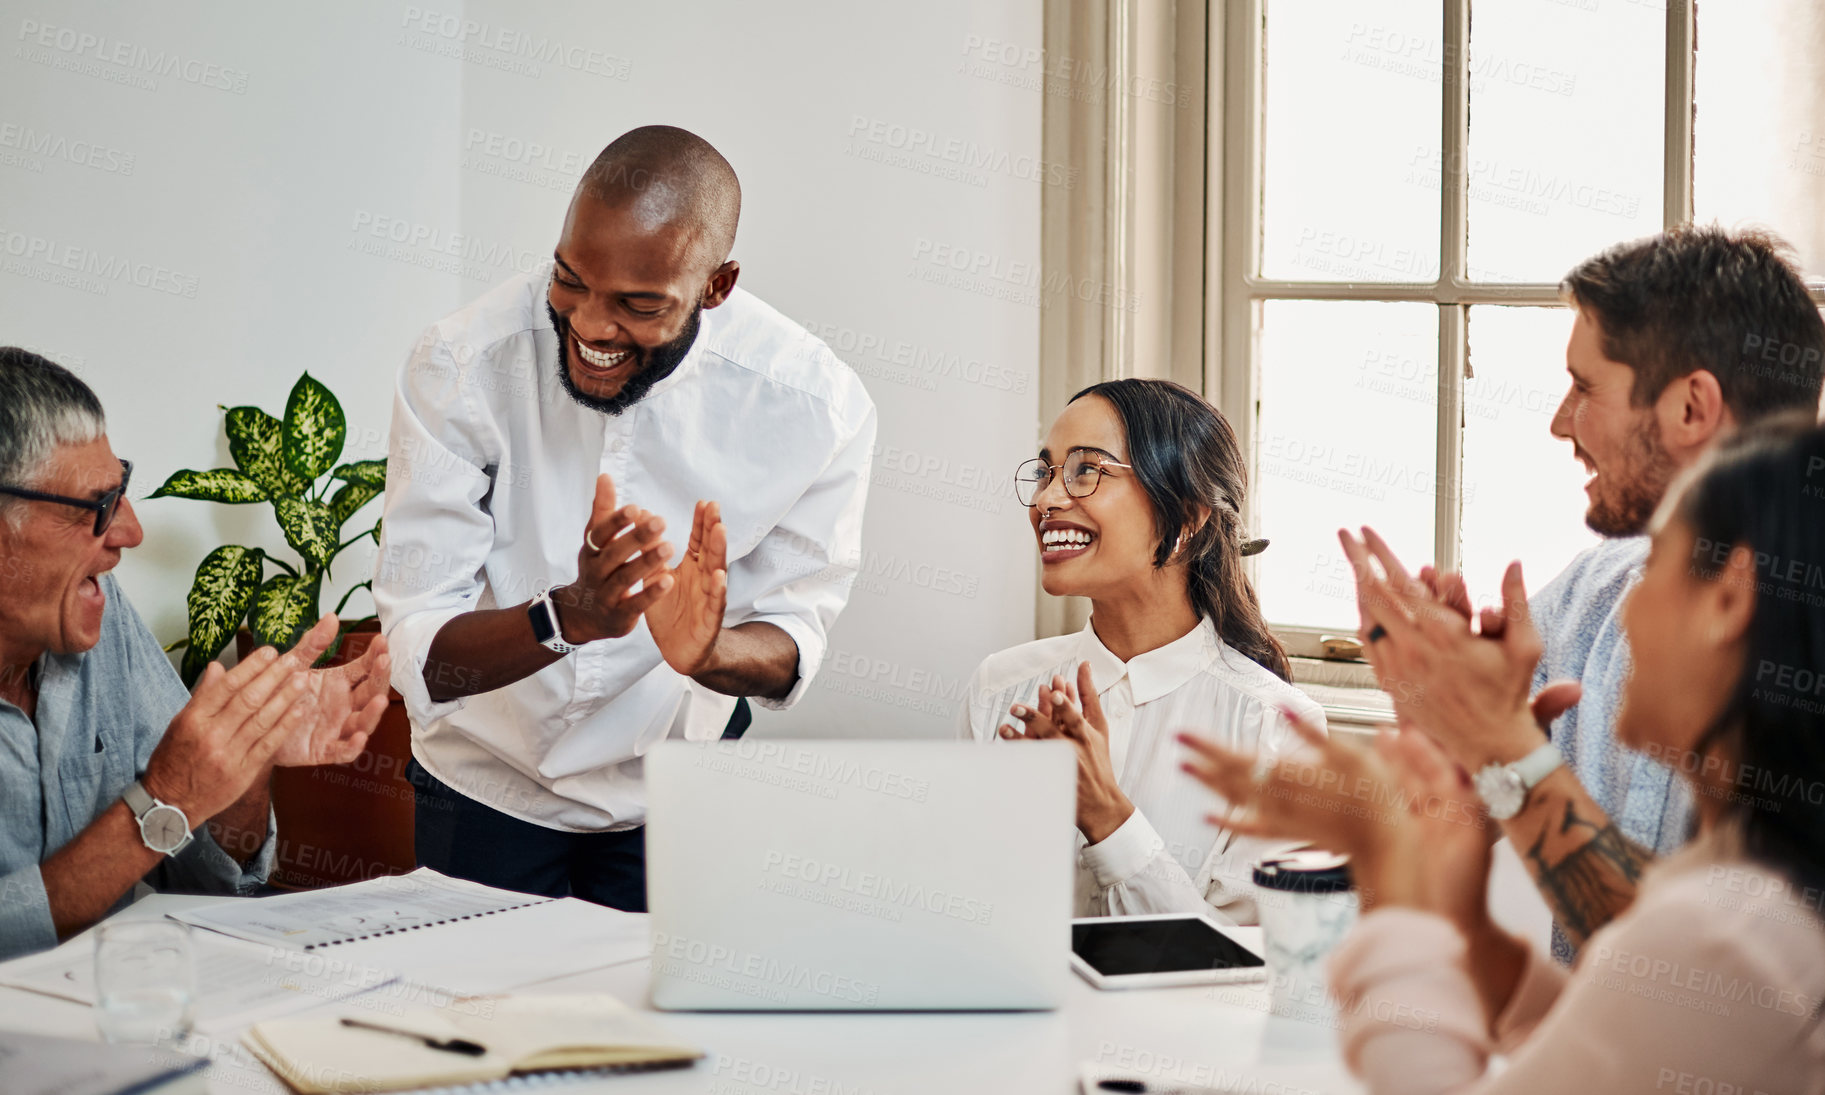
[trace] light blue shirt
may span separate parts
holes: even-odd
[[[1646,536],[1609,539],[1581,553],[1566,569],[1530,599],[1531,614],[1544,642],[1544,653],[1535,674],[1535,690],[1553,681],[1576,680],[1583,686],[1580,702],[1552,723],[1551,737],[1584,787],[1630,840],[1665,857],[1685,844],[1690,836],[1693,807],[1691,791],[1666,765],[1617,743],[1613,728],[1630,668],[1630,656],[1621,621],[1623,601],[1640,577],[1650,543]],[[1573,951],[1555,923],[1554,955],[1568,961]]]
[[[58,943],[39,865],[88,827],[144,770],[147,760],[189,695],[163,651],[111,577],[105,574],[100,580],[106,597],[100,637],[94,648],[75,655],[44,654],[32,667],[39,683],[35,722],[15,705],[0,700],[0,959],[48,948]],[[143,880],[157,890],[246,895],[262,884],[271,868],[276,844],[270,817],[266,842],[245,869],[213,842],[202,819],[195,819],[195,840],[178,856],[165,859]],[[128,905],[135,895],[131,887],[114,908]]]

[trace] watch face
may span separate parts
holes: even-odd
[[[1526,789],[1520,776],[1506,765],[1492,766],[1480,770],[1475,777],[1474,782],[1479,795],[1483,800],[1491,817],[1501,821],[1517,815],[1525,799]]]
[[[536,642],[543,644],[549,642],[557,633],[557,622],[549,601],[536,601],[528,607],[528,613]]]
[[[140,822],[142,836],[149,847],[164,854],[170,854],[185,843],[188,834],[187,819],[180,809],[167,805],[160,805],[147,812]]]

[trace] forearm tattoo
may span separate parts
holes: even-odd
[[[1653,859],[1653,854],[1628,840],[1608,818],[1591,819],[1578,815],[1576,803],[1567,801],[1556,835],[1575,843],[1550,855],[1544,850],[1554,826],[1548,822],[1526,853],[1537,881],[1556,918],[1575,944],[1579,944],[1625,909],[1632,901],[1643,870]]]

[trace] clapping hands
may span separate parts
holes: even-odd
[[[666,661],[679,674],[695,677],[709,669],[722,629],[728,594],[727,557],[727,532],[716,501],[699,501],[695,506],[692,529],[684,558],[670,572],[671,588],[646,609],[647,626]]]
[[[1034,706],[1013,705],[1009,712],[1025,729],[1003,724],[999,729],[1000,738],[1007,741],[1058,739],[1070,742],[1075,748],[1078,763],[1077,798],[1077,825],[1089,843],[1096,844],[1114,832],[1133,814],[1134,807],[1117,783],[1109,750],[1109,730],[1087,661],[1079,664],[1073,683],[1058,674],[1040,688]]]
[[[351,763],[361,753],[387,704],[390,674],[390,659],[385,638],[375,635],[359,658],[335,667],[309,672],[304,697],[309,712],[298,731],[288,736],[272,758],[276,766],[307,766]],[[336,616],[326,615],[284,659],[295,659],[296,664],[307,667],[320,657],[338,631]]]
[[[1207,819],[1240,835],[1300,840],[1350,856],[1355,882],[1366,908],[1379,904],[1417,907],[1445,915],[1462,924],[1480,924],[1486,917],[1485,894],[1489,863],[1488,822],[1464,772],[1421,732],[1385,729],[1369,747],[1323,733],[1289,709],[1282,713],[1307,747],[1294,756],[1273,760],[1235,752],[1189,733],[1178,736],[1194,755],[1182,768],[1228,802],[1230,809]]]
[[[1393,703],[1400,726],[1421,728],[1461,765],[1474,770],[1486,764],[1516,761],[1542,742],[1544,725],[1577,700],[1575,686],[1554,686],[1530,703],[1530,690],[1544,644],[1530,620],[1520,563],[1511,563],[1502,577],[1503,605],[1474,612],[1460,577],[1424,570],[1420,579],[1412,577],[1379,534],[1364,527],[1361,539],[1342,529],[1338,537],[1354,568],[1364,654]]]
[[[315,671],[308,669],[327,649],[339,629],[335,616],[327,614],[284,655],[269,647],[258,649],[230,670],[212,662],[148,760],[142,783],[156,798],[179,806],[194,821],[213,816],[239,799],[269,765],[345,764],[360,754],[386,705],[387,657],[385,639],[377,637],[362,658],[338,669]]]

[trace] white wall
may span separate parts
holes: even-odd
[[[746,287],[823,336],[862,374],[881,411],[880,446],[868,509],[864,568],[815,693],[791,714],[761,718],[765,733],[931,735],[948,732],[963,681],[983,654],[1032,636],[1035,557],[1007,479],[1036,436],[1037,298],[1040,96],[1026,69],[966,52],[986,40],[1037,48],[1042,38],[1039,0],[991,6],[953,0],[910,6],[839,2],[666,4],[433,0],[420,4],[345,2],[250,8],[4,0],[0,27],[0,343],[26,344],[79,372],[103,398],[116,451],[137,462],[135,493],[143,497],[176,468],[228,465],[216,404],[252,403],[279,414],[292,382],[307,368],[340,395],[350,420],[350,459],[383,456],[391,378],[421,328],[551,250],[575,177],[605,142],[634,125],[663,122],[696,130],[726,154],[744,181],[745,213],[736,249]],[[224,541],[286,550],[264,506],[232,508],[164,499],[137,505],[148,536],[118,574],[161,640],[183,634],[183,597],[200,557]],[[324,604],[373,565],[351,549]],[[462,235],[460,263],[437,254]],[[404,245],[373,234],[398,224]]]

